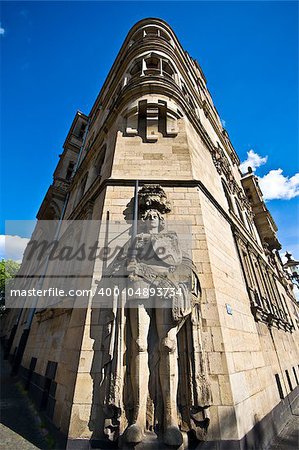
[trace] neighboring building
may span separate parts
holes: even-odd
[[[160,19],[143,19],[131,29],[88,116],[78,112],[68,134],[50,187],[37,215],[39,220],[76,219],[108,220],[125,224],[124,210],[133,197],[135,180],[139,180],[139,185],[160,185],[171,204],[166,221],[188,221],[192,223],[192,258],[201,287],[200,299],[202,351],[205,355],[212,398],[208,404],[209,418],[205,423],[205,440],[222,443],[218,448],[262,448],[282,427],[295,404],[299,374],[299,314],[290,279],[284,270],[278,252],[281,247],[276,235],[277,227],[265,204],[256,177],[250,169],[242,176],[239,167],[240,162],[210,96],[204,75],[198,63],[183,49],[169,25]],[[69,448],[88,448],[89,439],[96,441],[104,438],[103,428],[106,423],[100,399],[101,361],[103,350],[102,325],[94,309],[61,309],[11,310],[7,317],[3,330],[15,371],[19,372],[34,399],[62,433],[68,437]],[[111,436],[122,419],[110,418]],[[95,270],[93,283],[101,278],[100,270]],[[21,272],[27,274],[24,264]]]

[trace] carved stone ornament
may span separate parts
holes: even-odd
[[[138,194],[139,200],[139,205],[140,217],[145,214],[146,211],[150,209],[155,209],[161,213],[161,214],[165,214],[171,212],[171,206],[164,191],[160,185],[154,185],[148,184],[150,185],[144,185],[140,190]]]
[[[55,188],[57,188],[61,189],[61,190],[66,192],[68,191],[70,186],[70,182],[69,182],[65,180],[60,178],[56,178],[53,183]]]
[[[177,233],[173,231],[165,231],[161,224],[161,218],[171,210],[166,194],[160,185],[144,185],[139,192],[139,216],[144,224],[143,232],[138,231],[134,244],[134,254],[132,258],[132,240],[125,245],[121,252],[107,269],[100,283],[104,288],[117,286],[121,295],[114,299],[113,307],[102,312],[101,322],[103,326],[101,368],[102,373],[100,403],[102,410],[99,433],[112,441],[117,441],[121,448],[134,447],[150,449],[149,436],[170,449],[183,449],[188,439],[194,439],[192,444],[205,439],[209,423],[209,407],[211,403],[211,391],[207,369],[207,360],[201,338],[200,286],[195,267],[189,257],[182,251]],[[132,294],[128,298],[128,288]],[[164,248],[163,255],[158,251]],[[147,292],[151,289],[152,298]]]
[[[206,117],[208,117],[210,112],[210,109],[208,104],[206,100],[204,100],[203,103],[203,110]]]
[[[218,143],[218,147],[214,147],[211,151],[211,156],[217,171],[220,175],[224,175],[227,181],[230,191],[233,195],[237,195],[238,199],[240,200],[241,208],[247,210],[249,216],[252,221],[254,216],[251,205],[248,199],[241,188],[236,181],[234,177],[230,163],[223,149],[222,150]]]
[[[247,253],[248,252],[248,248],[247,248],[246,244],[239,234],[235,230],[235,235],[237,242],[237,243],[241,250],[242,250]]]
[[[275,267],[275,257],[271,250],[270,249],[269,243],[264,240],[262,244],[263,246],[264,252],[267,258],[269,265],[272,265],[270,266]]]

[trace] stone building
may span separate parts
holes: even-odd
[[[98,448],[105,448],[105,444],[147,448],[193,448],[205,441],[200,448],[261,449],[282,427],[295,405],[299,374],[299,310],[293,294],[291,281],[283,268],[278,251],[281,247],[276,235],[277,227],[264,201],[256,177],[249,168],[245,175],[239,169],[240,161],[226,131],[223,127],[207,87],[205,77],[197,61],[184,51],[170,26],[160,19],[143,19],[130,30],[99,94],[88,116],[78,112],[69,131],[54,176],[37,216],[38,220],[74,219],[102,221],[125,224],[125,210],[134,197],[136,180],[139,181],[139,200],[144,195],[150,211],[170,222],[188,221],[191,225],[192,243],[192,272],[199,285],[193,296],[199,305],[198,340],[185,348],[196,376],[191,381],[193,390],[205,383],[207,394],[194,408],[193,399],[182,400],[170,386],[170,398],[165,394],[166,384],[160,387],[164,404],[161,414],[167,429],[156,428],[158,401],[154,399],[150,416],[148,404],[144,436],[135,442],[126,437],[126,431],[134,419],[128,419],[123,399],[111,413],[106,397],[101,396],[101,386],[114,371],[103,364],[105,323],[101,319],[101,308],[59,308],[11,310],[5,320],[3,332],[14,370],[19,373],[33,399],[68,440],[68,448],[89,448],[90,440]],[[189,375],[187,366],[174,367],[183,357],[179,349],[174,360],[163,368],[171,376],[178,377],[179,390]],[[128,347],[126,352],[118,350],[119,366],[114,377],[121,382],[109,385],[109,389],[123,389],[125,377],[117,371],[126,371]],[[133,409],[142,397],[141,380],[148,359],[144,359],[131,389]],[[175,344],[173,339],[157,352],[159,365],[174,352]],[[169,424],[165,397],[172,403],[178,402],[177,419],[173,416]],[[91,283],[100,281],[104,268],[95,266]],[[159,436],[169,428],[175,432],[179,428],[176,438]],[[140,361],[145,350],[139,348],[135,356]],[[140,398],[134,399],[134,390],[140,389]],[[21,273],[26,275],[27,268],[24,262]],[[190,410],[185,417],[184,407]],[[182,339],[177,330],[177,341]],[[155,441],[157,432],[160,445]]]

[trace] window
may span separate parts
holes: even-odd
[[[294,375],[297,385],[299,384],[297,374],[295,368],[296,367],[293,367],[293,371]]]
[[[288,370],[285,370],[286,376],[290,390],[291,392],[293,389],[291,381]]]
[[[157,75],[161,74],[161,59],[153,55],[149,56],[151,57],[145,58],[146,69],[145,67],[144,74],[147,75]]]
[[[132,40],[134,41],[132,42],[135,42],[142,39],[144,36],[144,30],[142,29],[143,30],[138,30],[134,35]]]
[[[161,35],[159,36],[165,39],[169,42],[171,42],[171,38],[165,31],[161,30],[159,30],[160,32],[159,34]]]
[[[75,164],[73,161],[70,161],[67,169],[66,176],[66,180],[70,180],[72,176]]]
[[[280,398],[283,399],[284,397],[282,388],[279,375],[277,374],[275,374],[275,377],[276,381],[279,394]]]
[[[86,126],[86,124],[81,121],[79,123],[78,121],[74,129],[73,133],[77,138],[82,140],[83,138]]]
[[[83,197],[85,190],[86,183],[87,181],[88,173],[86,173],[84,177],[82,179],[80,183],[78,191],[76,204],[78,204],[82,197]]]
[[[240,260],[251,304],[251,309],[256,321],[262,321],[268,324],[284,328],[287,331],[291,331],[294,326],[290,320],[290,318],[285,300],[280,294],[277,287],[275,278],[271,270],[265,265],[264,261],[255,254],[249,243],[245,244],[240,236],[236,236],[236,240],[239,251]]]
[[[129,73],[130,73],[131,76],[137,75],[137,74],[141,75],[142,69],[142,62],[143,61],[139,60],[135,62],[131,69]]]
[[[40,406],[42,410],[46,410],[46,414],[51,420],[54,412],[55,402],[56,382],[54,382],[57,369],[57,362],[48,361],[46,372],[44,377],[43,396],[42,394],[41,406]]]
[[[33,374],[36,366],[37,360],[37,358],[32,356],[29,368],[26,382],[25,386],[25,390],[29,390]]]
[[[288,319],[287,314],[285,309],[285,305],[281,296],[280,295],[279,291],[278,291],[274,275],[271,276],[269,273],[270,282],[273,290],[274,296],[276,300],[278,308],[278,313],[282,319],[282,320],[286,320]]]
[[[83,139],[86,126],[85,124],[82,124],[80,129],[79,132],[79,136],[78,134],[79,139]]]
[[[106,145],[105,145],[101,148],[100,153],[100,154],[96,162],[96,176],[102,175],[102,170],[105,157],[106,151]]]
[[[146,36],[158,36],[158,30],[159,32],[158,28],[149,26],[144,29]]]
[[[131,42],[133,43],[138,41],[144,38],[145,37],[160,37],[166,40],[173,45],[172,39],[168,33],[160,28],[152,26],[145,26],[147,27],[137,30],[135,34],[134,34]]]
[[[162,67],[163,75],[167,75],[173,78],[174,78],[175,73],[173,69],[169,63],[168,61],[164,60],[162,62]]]
[[[160,59],[158,57],[152,56],[146,59],[146,63],[147,69],[159,69],[159,67]]]
[[[297,324],[298,330],[299,328],[299,316],[298,307],[294,305],[291,306],[293,306],[293,310],[295,318],[295,320]],[[285,300],[284,298],[285,304],[286,305],[287,305]]]

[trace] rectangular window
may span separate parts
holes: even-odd
[[[32,356],[29,368],[27,380],[25,386],[25,390],[29,390],[33,374],[36,366],[37,360],[37,358]]]
[[[55,400],[56,384],[54,380],[55,378],[58,362],[49,361],[48,362],[44,378],[43,394],[40,409],[46,411],[46,415],[52,419],[55,405]]]
[[[81,121],[83,120],[78,120],[80,121],[77,121],[73,131],[73,135],[78,139],[82,140],[83,139],[86,127],[86,124]]]
[[[70,161],[68,166],[66,176],[66,180],[69,180],[72,176],[74,168],[75,163],[72,161]]]
[[[242,254],[244,262],[245,273],[248,285],[251,287],[249,288],[254,288],[254,283],[250,268],[250,267],[248,263],[248,254],[243,251],[242,250]]]
[[[51,379],[55,379],[56,372],[58,363],[57,362],[49,361],[48,362],[46,370],[45,377]]]
[[[29,368],[30,371],[34,371],[36,366],[37,360],[37,358],[36,357],[32,357],[31,360]]]
[[[82,124],[78,134],[78,138],[80,139],[83,139],[86,126],[85,124]]]
[[[285,370],[286,375],[290,390],[291,392],[293,389],[290,377],[288,371],[289,370]]]
[[[297,385],[299,384],[297,375],[295,367],[293,367],[293,371],[294,375]]]
[[[82,178],[80,183],[79,186],[77,193],[76,201],[76,205],[77,205],[83,196],[85,192],[86,183],[87,183],[88,174],[87,172],[83,178]]]
[[[283,399],[284,397],[282,388],[279,375],[277,374],[275,374],[275,377],[276,381],[279,394],[280,398]]]

